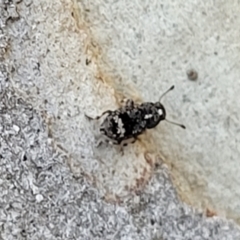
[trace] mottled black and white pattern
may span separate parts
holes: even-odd
[[[106,141],[114,143],[112,144],[127,146],[126,140],[132,139],[132,143],[136,141],[138,136],[143,133],[146,129],[150,129],[156,127],[160,122],[166,119],[166,112],[164,107],[159,101],[155,103],[151,102],[146,102],[139,104],[136,103],[132,100],[127,100],[126,105],[114,111],[109,110],[104,112],[101,116],[96,117],[95,119],[99,119],[105,115],[107,115],[100,126],[100,131],[104,136]],[[163,94],[164,95],[169,91],[173,89],[173,85],[168,91]],[[185,128],[182,124],[181,127]],[[91,119],[93,118],[87,117]]]

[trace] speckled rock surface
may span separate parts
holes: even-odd
[[[136,146],[120,158],[112,148],[94,150],[90,124],[84,119],[83,114],[86,110],[95,114],[105,101],[114,102],[113,91],[108,85],[95,80],[96,65],[86,66],[86,58],[90,57],[84,43],[89,37],[73,18],[75,6],[71,1],[33,1],[0,1],[0,8],[0,35],[0,139],[0,239],[103,239],[202,239],[240,239],[240,229],[234,222],[215,216],[209,218],[180,201],[172,184],[167,166],[158,157],[150,164],[143,161],[141,144]],[[133,188],[136,179],[143,174],[140,170],[131,179],[132,168],[149,172],[148,177],[138,189]],[[113,192],[121,197],[107,197]],[[111,171],[118,167],[117,176]],[[129,190],[123,187],[130,181]],[[122,186],[118,190],[112,191],[117,186]],[[92,107],[96,100],[98,105]],[[70,43],[68,47],[64,39]],[[97,100],[103,96],[103,101]]]
[[[144,101],[156,101],[164,91],[174,84],[176,89],[164,97],[162,101],[167,111],[167,118],[184,124],[188,128],[184,131],[165,122],[161,123],[155,130],[151,131],[157,151],[161,153],[174,175],[174,183],[182,199],[195,207],[215,209],[217,213],[235,219],[240,225],[240,207],[239,203],[240,189],[239,167],[240,151],[240,134],[239,121],[240,117],[239,92],[240,66],[239,43],[240,33],[237,29],[240,24],[239,12],[240,4],[238,0],[228,2],[222,1],[213,1],[201,2],[196,0],[182,1],[164,1],[144,2],[140,0],[132,1],[116,1],[80,0],[79,4],[81,8],[81,12],[95,40],[101,48],[99,64],[102,70],[108,73],[114,81],[116,90],[122,90],[126,96],[134,97],[133,88]],[[196,81],[190,81],[187,72],[192,69],[197,73],[198,77]]]

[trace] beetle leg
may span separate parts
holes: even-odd
[[[106,110],[108,111],[104,111],[101,115],[94,118],[91,117],[85,114],[85,117],[89,120],[96,120],[100,119],[103,115],[108,114],[109,114],[113,111],[109,110]]]
[[[118,150],[120,153],[122,157],[124,154],[124,150],[123,149],[124,145],[120,144],[119,146],[118,144]]]
[[[98,139],[100,140],[96,141],[95,146],[97,148],[102,145],[103,141],[102,139]]]
[[[127,102],[126,100],[125,106],[129,108],[133,108],[134,106],[134,101],[131,99],[127,99]]]
[[[132,140],[131,144],[135,143],[138,139],[137,137],[133,137],[133,142]]]

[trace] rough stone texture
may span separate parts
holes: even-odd
[[[115,80],[115,88],[131,96],[135,95],[129,90],[129,85],[139,93],[144,101],[157,101],[162,93],[174,84],[176,89],[167,95],[162,101],[166,109],[168,119],[185,124],[187,128],[185,131],[167,123],[162,122],[155,131],[151,131],[158,150],[171,168],[171,171],[175,177],[174,181],[182,198],[196,207],[215,209],[218,214],[222,214],[234,219],[240,223],[240,204],[239,200],[240,192],[239,164],[240,154],[240,129],[239,124],[240,114],[240,107],[238,103],[240,87],[240,57],[239,53],[240,43],[240,33],[237,29],[240,24],[239,12],[240,4],[238,0],[201,2],[196,0],[184,1],[143,1],[139,0],[131,1],[120,1],[82,0],[78,3],[82,9],[82,13],[95,40],[101,47],[101,58],[98,64]],[[189,81],[187,74],[190,69],[194,69],[198,74],[198,81]]]
[[[1,61],[0,70],[0,239],[107,239],[213,239],[240,239],[240,229],[235,223],[215,216],[208,218],[203,214],[194,210],[180,201],[174,189],[166,165],[157,160],[147,163],[142,156],[133,155],[135,151],[143,152],[141,145],[129,149],[123,157],[119,157],[110,147],[100,150],[94,150],[90,124],[82,117],[86,109],[96,115],[104,101],[114,102],[113,90],[101,81],[93,80],[97,65],[86,66],[86,60],[89,56],[84,44],[88,37],[83,28],[79,28],[72,15],[77,14],[74,10],[75,5],[70,1],[33,1],[0,1],[0,34]],[[137,189],[119,189],[119,196],[123,192],[128,194],[119,198],[107,197],[116,186],[119,179],[123,181],[122,187],[127,182],[142,175],[141,171],[129,179],[132,167],[150,169],[148,179]],[[117,174],[111,173],[115,164]],[[114,181],[111,187],[111,177]],[[151,157],[146,157],[150,162]]]

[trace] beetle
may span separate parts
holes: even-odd
[[[144,102],[140,104],[134,102],[133,100],[129,99],[126,101],[125,105],[113,111],[112,110],[108,110],[102,113],[101,115],[94,118],[84,115],[90,120],[98,120],[105,115],[104,119],[100,125],[100,131],[102,138],[98,141],[97,146],[99,146],[103,141],[116,145],[120,146],[120,150],[123,151],[123,146],[127,146],[129,142],[134,143],[142,133],[149,129],[155,128],[160,122],[164,120],[168,122],[176,125],[184,129],[186,129],[184,125],[173,122],[166,119],[166,111],[164,107],[161,102],[161,99],[170,91],[174,89],[174,86],[173,86],[163,93],[158,102]]]

